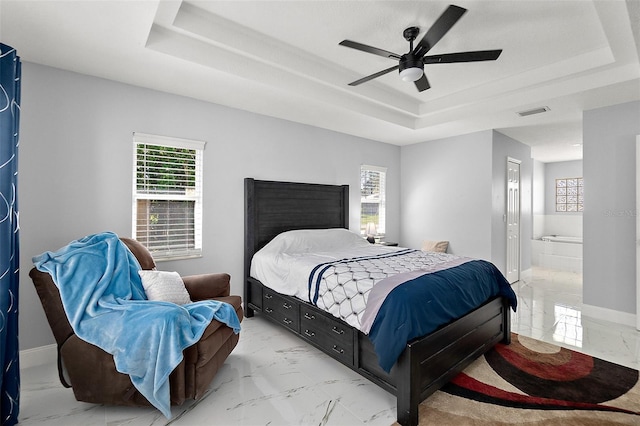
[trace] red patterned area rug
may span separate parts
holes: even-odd
[[[420,425],[461,425],[488,426],[521,424],[526,425],[564,426],[577,425],[640,425],[640,386],[639,371],[513,333],[511,345],[498,345],[467,368],[450,383],[422,402],[419,412]]]

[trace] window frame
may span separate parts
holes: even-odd
[[[138,200],[180,201],[194,201],[193,221],[194,233],[194,248],[171,249],[167,248],[162,250],[147,246],[155,261],[167,261],[202,257],[203,197],[203,159],[206,142],[202,141],[163,136],[134,132],[133,136],[132,215],[132,235],[145,245],[146,238],[141,238],[138,234]],[[137,184],[138,150],[138,145],[148,145],[193,150],[195,151],[194,165],[195,169],[195,187],[193,192],[189,194],[159,194],[139,193]]]
[[[361,235],[366,236],[366,229],[367,223],[363,223],[363,198],[362,194],[363,184],[362,180],[364,172],[372,172],[379,173],[380,187],[378,214],[378,222],[376,225],[376,236],[384,237],[386,230],[386,181],[387,169],[386,167],[362,164],[360,168],[360,231]]]

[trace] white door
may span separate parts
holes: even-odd
[[[640,215],[636,215],[636,292],[636,329],[640,331]],[[637,135],[636,140],[636,202],[637,212],[640,208],[640,135]]]
[[[507,221],[507,227],[506,266],[507,272],[506,277],[510,284],[519,280],[520,276],[520,161],[509,158],[507,162],[507,211],[506,215]]]

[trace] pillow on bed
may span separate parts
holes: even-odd
[[[268,243],[268,250],[272,250],[277,253],[294,254],[316,252],[325,252],[338,250],[346,248],[362,246],[370,246],[370,243],[360,236],[346,229],[339,228],[333,229],[325,229],[295,230],[282,233],[275,237],[272,241]]]
[[[423,241],[422,249],[423,251],[436,252],[446,253],[446,252],[448,248],[449,241],[433,241],[425,240],[427,241]]]
[[[140,270],[138,272],[142,280],[142,284],[144,288],[148,300],[169,302],[181,305],[191,303],[190,297],[178,272],[172,272],[152,270]]]
[[[333,261],[347,256],[355,251],[369,250],[374,246],[359,235],[342,228],[331,229],[297,230],[284,232],[275,237],[253,255],[250,268],[250,275],[268,284],[273,289],[281,293],[297,297],[309,302],[308,280],[310,270],[320,263]]]

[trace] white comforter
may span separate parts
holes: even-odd
[[[360,256],[367,256],[396,251],[400,248],[371,244],[363,238],[349,230],[337,228],[333,229],[288,231],[277,236],[263,248],[254,254],[251,265],[250,275],[278,293],[294,296],[303,300],[309,302],[309,294],[308,280],[311,272],[316,265],[336,260]]]
[[[403,274],[418,271],[422,274],[457,265],[470,260],[443,253],[427,253],[416,250],[370,244],[361,237],[345,229],[289,231],[279,235],[253,256],[250,274],[278,293],[294,296],[315,305],[367,334],[379,309],[389,291],[406,279],[413,278]],[[381,292],[371,292],[375,285],[383,286]],[[374,300],[373,304],[369,303],[370,295]]]

